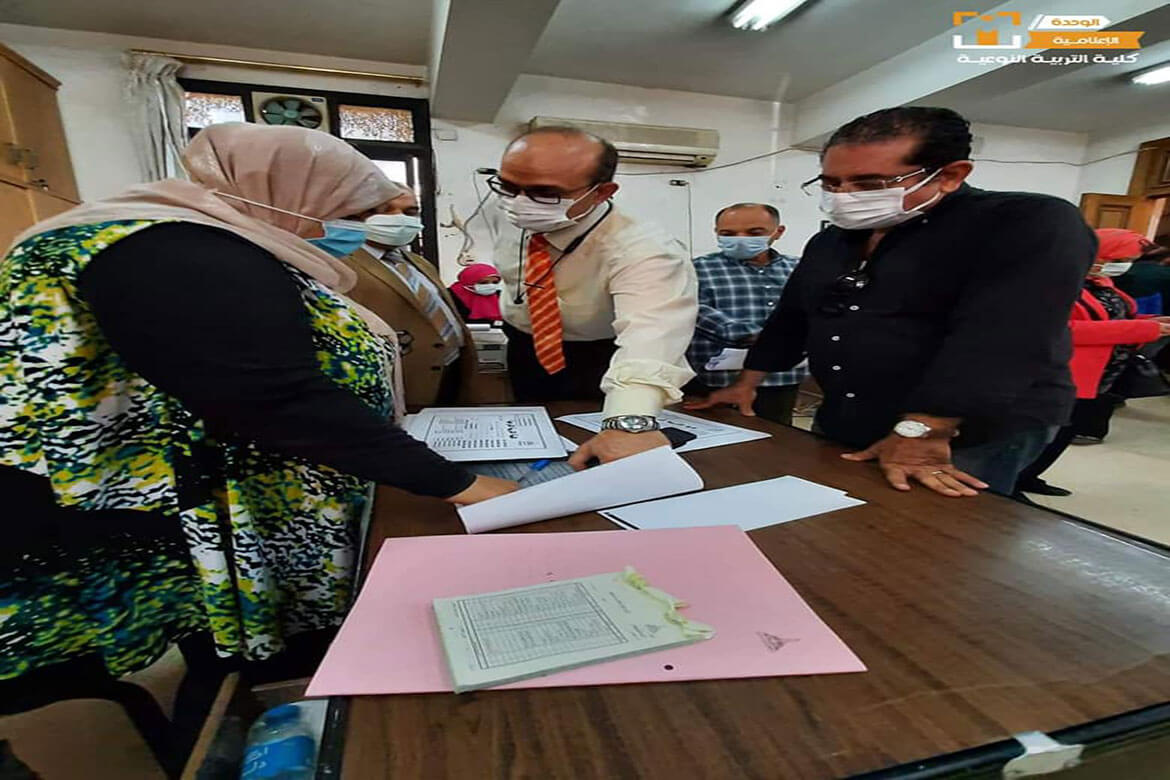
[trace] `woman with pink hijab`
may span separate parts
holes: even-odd
[[[500,272],[493,266],[485,263],[477,263],[466,266],[458,275],[456,283],[449,288],[455,301],[460,314],[466,323],[493,323],[502,319],[499,302],[499,298],[502,288]]]
[[[179,640],[247,661],[265,660],[339,625],[351,597],[359,527],[373,482],[459,503],[471,503],[514,489],[513,483],[476,477],[411,439],[392,420],[396,411],[393,330],[345,297],[356,276],[340,259],[366,238],[360,217],[393,194],[393,187],[372,162],[336,137],[300,128],[229,124],[204,129],[182,155],[191,181],[169,180],[133,187],[119,196],[77,207],[20,235],[0,266],[0,490],[5,499],[5,539],[0,548],[0,601],[6,608],[0,640],[0,697],[15,693],[24,673],[96,657],[113,677],[144,668]]]

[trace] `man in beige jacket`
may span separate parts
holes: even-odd
[[[397,331],[402,357],[407,406],[427,406],[457,404],[467,399],[469,386],[478,367],[472,339],[437,271],[426,259],[407,250],[422,229],[417,196],[407,186],[399,185],[400,191],[396,196],[364,216],[369,233],[366,245],[345,260],[358,274],[358,283],[348,294],[353,300],[371,310]]]

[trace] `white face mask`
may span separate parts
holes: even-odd
[[[1133,262],[1107,262],[1102,264],[1100,273],[1105,276],[1111,277],[1115,277],[1123,275],[1128,272],[1133,265]]]
[[[478,283],[470,286],[471,291],[482,296],[489,296],[497,294],[502,291],[502,284],[498,282],[494,283]]]
[[[409,245],[416,239],[423,227],[423,223],[419,217],[402,214],[376,214],[369,217],[364,221],[368,235],[368,240],[384,245],[397,247]]]
[[[600,185],[595,185],[580,197],[566,204],[564,200],[556,204],[547,204],[534,201],[525,194],[520,194],[512,198],[500,197],[501,206],[509,222],[520,229],[535,233],[544,233],[551,232],[577,224],[581,219],[588,215],[589,211],[575,217],[567,217],[567,211],[592,193]]]
[[[882,229],[897,225],[922,214],[922,210],[940,198],[941,191],[929,200],[910,210],[904,209],[904,197],[922,187],[938,174],[938,169],[913,187],[893,187],[880,190],[851,192],[822,192],[820,208],[833,225],[847,230]]]

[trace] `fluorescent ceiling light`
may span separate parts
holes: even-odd
[[[732,25],[739,29],[748,29],[756,31],[760,31],[780,20],[805,3],[808,0],[747,0],[732,17]]]
[[[1140,73],[1132,77],[1132,82],[1136,84],[1149,85],[1155,85],[1170,82],[1170,63],[1157,68]]]

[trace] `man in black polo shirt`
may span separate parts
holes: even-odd
[[[1068,415],[1075,395],[1067,367],[1071,352],[1067,317],[1095,254],[1096,240],[1076,208],[1065,200],[1038,194],[982,191],[963,183],[971,171],[969,123],[945,108],[897,107],[862,116],[836,130],[822,151],[822,174],[805,186],[821,196],[821,207],[833,226],[812,237],[736,383],[689,408],[731,403],[750,416],[757,383],[769,373],[791,369],[806,356],[824,394],[815,429],[862,451],[842,456],[857,461],[877,459],[893,488],[908,490],[911,478],[946,496],[976,495],[976,487],[1010,495],[1018,472],[1039,453]]]

